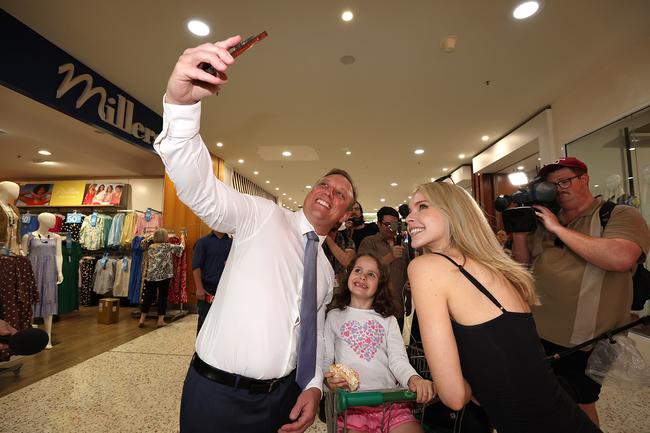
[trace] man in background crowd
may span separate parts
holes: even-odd
[[[214,230],[209,234],[199,239],[195,244],[192,265],[192,270],[195,282],[198,313],[198,319],[197,334],[198,334],[211,306],[212,300],[215,294],[225,266],[226,261],[232,245],[232,239],[226,234]]]
[[[364,220],[362,205],[357,201],[353,205],[351,214],[349,218],[345,223],[346,228],[342,232],[346,239],[351,239],[354,243],[356,250],[358,250],[361,243],[364,238],[375,234],[379,231],[378,226],[374,223],[365,223]]]
[[[531,246],[525,233],[515,233],[513,237],[513,258],[521,263],[531,264],[541,305],[533,307],[533,313],[538,332],[548,355],[558,353],[629,322],[633,288],[632,277],[637,264],[643,262],[650,246],[650,232],[643,218],[634,207],[620,205],[614,207],[603,230],[600,209],[605,202],[593,196],[589,188],[589,176],[586,164],[574,157],[566,157],[543,167],[538,175],[555,185],[558,191],[557,202],[561,208],[557,216],[546,207],[534,205],[540,223],[533,236]],[[595,404],[599,397],[601,386],[586,375],[585,371],[591,351],[578,351],[553,363],[553,368],[582,410],[598,425],[598,417]]]
[[[403,328],[404,316],[404,304],[405,300],[403,291],[404,285],[407,279],[407,267],[408,263],[404,247],[400,244],[395,244],[396,233],[391,229],[391,225],[399,222],[399,214],[394,208],[388,207],[382,207],[377,214],[377,224],[380,230],[377,234],[369,236],[363,239],[358,249],[359,254],[370,252],[374,253],[382,258],[382,262],[389,268],[389,288],[391,293],[395,308],[394,314],[397,319],[401,329]]]

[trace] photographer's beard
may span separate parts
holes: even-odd
[[[354,216],[348,219],[348,221],[350,221],[352,225],[352,227],[356,227],[360,226],[364,224],[364,220],[363,217]]]

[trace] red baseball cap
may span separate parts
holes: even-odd
[[[585,173],[589,171],[585,163],[574,157],[566,157],[557,160],[553,163],[543,166],[540,170],[538,174],[541,178],[546,178],[548,174],[561,168],[577,168],[583,170]]]

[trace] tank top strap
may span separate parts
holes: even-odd
[[[495,297],[474,277],[469,272],[465,270],[463,266],[456,263],[453,259],[446,255],[441,253],[433,253],[441,256],[445,258],[457,267],[460,271],[473,285],[502,311],[506,312],[505,308],[501,305]]]

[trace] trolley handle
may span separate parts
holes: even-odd
[[[407,390],[402,390],[386,392],[376,391],[354,392],[349,392],[338,388],[336,395],[336,407],[338,411],[345,411],[348,407],[363,406],[377,406],[385,403],[405,401],[415,401],[417,396],[414,392]]]

